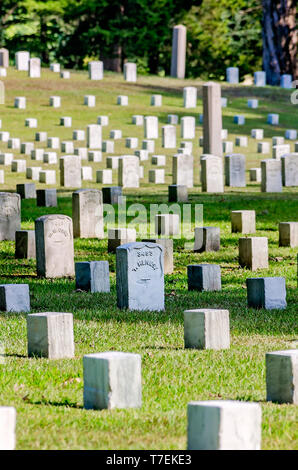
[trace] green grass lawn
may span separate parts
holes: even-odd
[[[260,402],[263,411],[262,449],[298,449],[297,406],[267,403],[265,385],[265,353],[269,351],[296,348],[298,344],[297,331],[297,249],[278,247],[278,223],[282,221],[298,221],[298,188],[286,188],[279,194],[263,194],[258,184],[248,183],[246,189],[229,189],[222,195],[202,194],[199,182],[199,138],[203,128],[198,125],[194,149],[195,171],[195,187],[190,192],[189,203],[203,204],[204,225],[221,227],[221,248],[219,252],[198,254],[184,249],[184,240],[174,240],[175,272],[165,276],[166,309],[163,313],[119,311],[116,306],[115,256],[107,253],[107,240],[75,239],[75,260],[109,260],[111,275],[111,294],[95,294],[76,292],[74,280],[62,279],[51,280],[37,279],[35,260],[14,260],[14,242],[0,242],[0,283],[28,283],[30,287],[32,312],[47,311],[73,312],[75,322],[75,360],[27,359],[26,316],[1,313],[0,318],[0,340],[5,346],[5,363],[0,366],[0,405],[16,406],[17,412],[17,449],[186,449],[186,404],[192,400],[227,399]],[[196,115],[202,112],[201,97],[196,110],[182,109],[182,87],[186,85],[202,85],[200,81],[165,79],[154,77],[140,77],[136,85],[125,83],[119,75],[107,73],[103,82],[89,82],[86,73],[71,73],[71,80],[61,80],[53,73],[43,71],[43,79],[28,79],[24,73],[9,69],[7,78],[3,79],[6,87],[6,104],[0,107],[1,128],[24,141],[34,141],[35,129],[24,128],[25,117],[38,117],[38,130],[48,130],[48,135],[71,141],[73,129],[85,129],[88,123],[96,123],[97,115],[109,115],[110,125],[103,128],[103,138],[108,139],[110,129],[123,129],[123,139],[116,142],[115,155],[134,153],[125,147],[125,137],[143,137],[143,129],[131,124],[132,114],[159,115],[160,125],[165,125],[167,114]],[[142,357],[143,404],[138,410],[88,411],[83,409],[83,382],[82,359],[85,353],[115,350],[139,353]],[[236,135],[250,135],[251,128],[265,128],[265,142],[291,128],[297,128],[298,108],[290,103],[288,90],[225,85],[221,94],[229,99],[228,108],[223,109],[223,127],[229,130],[228,140],[234,141]],[[231,349],[223,351],[207,351],[185,350],[183,340],[183,310],[203,307],[229,309],[231,324]],[[238,266],[238,235],[230,232],[230,210],[255,209],[257,218],[257,235],[269,237],[269,269],[252,272]],[[287,309],[280,311],[247,309],[245,278],[257,276],[285,276],[287,285]],[[138,201],[148,208],[151,203],[167,203],[167,185],[171,183],[171,151],[162,149],[159,138],[154,153],[167,155],[166,185],[152,185],[148,183],[149,161],[143,162],[146,174],[139,190],[125,190],[128,206]],[[220,264],[222,272],[222,292],[187,292],[187,264],[209,262]],[[71,216],[71,191],[59,188],[58,208],[37,208],[34,201],[22,201],[22,229],[34,229],[34,219],[46,213],[61,213]],[[249,139],[249,148],[233,148],[247,156],[247,169],[259,165],[261,160],[271,156],[256,154],[257,140]],[[16,183],[25,182],[25,174],[11,173],[9,168],[1,166],[5,171],[5,184],[0,186],[1,191],[14,190]],[[83,187],[102,187],[95,183],[95,170],[106,167],[104,154],[103,163],[82,162],[94,168],[93,183],[84,182]],[[154,92],[163,94],[163,108],[149,107],[150,97]],[[27,96],[27,110],[17,110],[13,108],[14,96]],[[275,127],[265,124],[268,112],[280,113],[280,125]],[[53,109],[48,106],[49,97],[56,94],[62,96],[62,109]],[[96,108],[82,106],[84,94],[96,94]],[[58,119],[63,116],[73,116],[72,130],[60,127]],[[116,106],[117,94],[128,94],[129,107]],[[233,125],[233,116],[240,113],[246,115],[246,124],[242,126]],[[247,98],[259,97],[259,109],[247,109]],[[28,166],[40,166],[40,162],[31,161],[29,157],[15,153],[17,157],[26,158]],[[58,183],[58,165],[42,165],[56,170]],[[8,151],[5,143],[0,142],[0,151]],[[85,142],[77,142],[75,146],[84,146]],[[47,186],[37,183],[38,189]]]

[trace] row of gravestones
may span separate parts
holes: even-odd
[[[213,83],[208,83],[203,86],[203,103],[205,119],[203,121],[203,132],[204,136],[201,143],[205,155],[220,157],[223,151],[228,151],[228,142],[222,143],[221,108],[220,85]],[[264,175],[262,187],[262,191],[280,191],[281,187],[282,175],[281,171],[282,167],[280,163],[274,162],[274,160],[268,160],[262,165],[264,169]],[[158,138],[158,118],[155,116],[147,116],[144,120],[144,126],[145,136],[149,142],[145,142],[147,148],[150,147],[150,139],[154,139]],[[289,183],[286,180],[285,184],[296,185],[297,173],[297,155],[293,154],[289,154],[289,158],[284,161],[284,174],[295,175]],[[174,148],[176,144],[176,130],[173,125],[163,126],[163,145],[168,148]],[[187,116],[181,119],[182,127],[182,134],[184,138],[194,138],[195,122],[195,118]],[[99,177],[99,182],[106,184],[111,184],[111,171],[100,170]],[[127,187],[138,187],[140,174],[138,171],[135,178],[129,175],[129,182]],[[150,182],[162,181],[163,175],[159,172],[153,171],[150,175]],[[221,162],[212,158],[206,167],[213,167],[220,170]],[[211,192],[217,192],[216,188],[219,186],[219,191],[222,192],[222,178],[220,177],[215,180],[219,182]],[[267,151],[268,143],[260,143],[258,147],[261,152]],[[90,170],[87,168],[87,177],[90,178]],[[273,180],[273,184],[267,184],[267,181]],[[96,143],[102,145],[101,138]],[[100,125],[92,125],[100,127],[97,134],[101,131]],[[129,145],[132,145],[133,140],[131,137]],[[267,169],[271,177],[267,177]],[[236,158],[235,166],[239,165]],[[286,149],[279,149],[280,153]],[[119,184],[121,184],[121,177],[119,177]],[[64,150],[67,150],[66,141]],[[211,179],[214,180],[210,170]],[[132,164],[134,171],[136,166]],[[256,135],[258,130],[254,129]],[[127,167],[131,167],[130,162]],[[48,176],[53,178],[53,174]],[[284,175],[284,181],[287,179]]]
[[[188,409],[188,449],[215,448],[248,449],[260,447],[260,405],[215,401],[189,403]],[[84,407],[89,409],[141,407],[141,356],[114,352],[88,355],[84,357]],[[116,250],[117,297],[119,308],[161,310],[164,304],[163,287],[163,250],[162,245],[146,242],[121,245]],[[72,314],[45,313],[27,315],[28,355],[56,358],[73,357],[74,349]],[[206,309],[184,312],[184,327],[185,347],[200,349],[220,349],[229,347],[229,311]],[[71,219],[65,216],[43,216],[36,221],[37,247],[43,258],[41,270],[47,266],[49,276],[53,278],[53,271],[57,265],[58,259],[55,255],[59,250],[59,260],[67,252],[60,265],[73,256],[72,228]],[[266,355],[267,375],[267,399],[283,403],[297,403],[297,350],[272,352]],[[285,287],[283,278],[262,278],[258,279],[247,279],[247,287],[252,299],[256,301],[256,292],[269,303],[261,305],[266,308],[285,308]],[[109,292],[108,262],[76,263],[76,283],[78,288],[94,291],[100,286]],[[15,311],[16,302],[22,303],[21,311],[30,311],[29,289],[27,285],[6,285],[0,286],[1,310]],[[220,272],[212,265],[188,266],[188,279],[189,289],[208,290],[210,281],[219,283]],[[215,410],[219,413],[230,413],[230,425],[241,417],[242,429],[236,436],[229,434],[227,445],[222,434],[214,448],[214,440],[219,434],[219,428],[210,425],[210,414]],[[255,227],[255,214],[251,211],[237,211],[232,213],[232,231],[252,232]],[[10,433],[6,433],[2,444],[3,448],[14,448],[15,410],[4,406],[1,410]],[[206,244],[205,249],[218,249],[218,233],[208,227],[200,229],[203,233],[196,236]],[[257,259],[266,249],[266,245],[260,237],[239,240],[258,241],[245,249]],[[86,214],[86,200],[80,200],[84,191],[74,192],[73,203],[76,211]],[[178,221],[173,221],[170,214],[159,218],[165,222],[156,224],[159,229],[167,227],[168,234],[174,231]],[[298,246],[298,224],[284,224],[293,242],[293,234]],[[7,205],[6,214],[13,214],[11,200]],[[257,426],[248,429],[248,421],[255,423],[258,415]],[[280,240],[288,237],[280,226]],[[111,372],[107,375],[103,374],[106,367]],[[208,424],[204,434],[200,430]],[[116,373],[117,383],[112,380]],[[94,196],[90,202],[94,206]],[[71,275],[64,271],[62,275]],[[202,247],[194,247],[200,251]],[[98,194],[93,190],[93,196]],[[11,225],[12,219],[6,225]]]
[[[183,25],[177,25],[173,27],[172,44],[171,67],[171,76],[177,78],[184,79],[185,77],[186,47],[187,43],[186,35],[187,37],[187,28]],[[239,84],[239,67],[228,67],[226,70],[226,81],[231,84]],[[266,86],[266,71],[256,71],[254,74],[254,85],[258,87],[262,87]],[[293,78],[291,74],[282,74],[280,78],[280,86],[283,88],[290,89],[294,87],[293,82]]]
[[[18,71],[27,71],[30,78],[41,78],[41,62],[39,58],[30,58],[30,53],[27,51],[18,51],[15,55],[15,66]],[[102,61],[92,61],[88,63],[89,80],[102,80],[104,76],[104,69]],[[131,82],[136,82],[137,78],[137,67],[135,63],[128,63],[130,62],[124,64],[124,80]],[[9,51],[3,47],[0,51],[0,67],[2,67],[0,76],[6,76],[6,70],[9,66]],[[70,78],[70,71],[60,71],[60,63],[54,63],[50,65],[50,70],[56,73],[60,73],[61,78],[66,79]]]
[[[200,158],[202,191],[210,193],[224,193],[224,182],[227,187],[246,187],[246,160],[244,154],[230,154],[225,156],[224,160],[220,157],[202,154]],[[250,169],[250,181],[261,181],[261,192],[282,192],[283,186],[288,187],[298,186],[298,153],[290,153],[274,159],[261,160],[261,168]],[[107,169],[96,170],[96,182],[103,184],[112,184],[113,170],[118,170],[118,185],[124,188],[139,188],[140,179],[144,177],[144,168],[140,163],[141,159],[145,160],[149,153],[142,154],[141,158],[136,155],[111,156],[106,158]],[[60,168],[60,184],[64,187],[81,187],[82,180],[92,180],[92,167],[81,166],[81,157],[77,155],[66,155],[59,158]],[[185,153],[178,153],[172,157],[172,175],[173,185],[184,186],[192,189],[194,173],[193,164],[193,157],[187,149]],[[11,159],[11,170],[16,172],[25,173],[31,179],[37,179],[40,183],[56,184],[56,171],[37,167],[26,167],[26,160],[20,159]],[[165,184],[165,169],[149,169],[148,183]],[[48,164],[57,164],[56,152],[41,152]],[[164,155],[152,155],[152,165],[165,165],[166,159]],[[10,160],[11,154],[0,154],[0,162],[6,163]],[[27,197],[31,197],[35,190],[35,184],[31,183],[26,186],[30,190]],[[0,170],[0,183],[4,184],[4,170]],[[95,152],[91,152],[93,159]],[[32,150],[36,156],[37,151]]]
[[[211,154],[218,156],[222,156],[221,139],[222,121],[221,110],[222,106],[226,106],[227,102],[225,98],[221,98],[221,88],[219,84],[208,82],[203,87],[203,115],[201,115],[201,120],[205,137],[203,144],[204,149],[204,153]],[[187,87],[183,89],[184,99],[184,103],[185,107],[196,106],[196,95],[197,89],[194,87]],[[158,138],[158,124],[157,117],[148,117],[148,122],[145,122],[145,129],[148,128],[148,138]],[[190,138],[194,138],[194,133],[195,121],[193,117],[185,117],[186,121],[182,123],[182,128],[185,128],[185,132],[189,129]],[[50,100],[50,105],[59,107],[61,103],[60,97],[54,95]],[[286,137],[295,140],[297,137],[297,132],[294,128],[286,131]],[[16,106],[26,107],[26,97],[19,97],[16,101]],[[128,96],[119,96],[117,102],[120,104],[128,104]],[[234,116],[235,123],[244,124],[244,116]],[[258,105],[257,100],[250,100],[248,103],[249,106],[254,108]],[[276,118],[276,115],[269,115],[269,121],[271,122],[271,117]],[[155,98],[161,95],[153,95],[153,102],[155,102]],[[173,123],[178,116],[173,115]],[[274,118],[272,121],[274,123]]]
[[[261,425],[262,417],[261,406],[257,403],[248,403],[237,401],[210,400],[206,401],[189,402],[187,410],[187,449],[192,450],[259,450],[261,446]],[[140,355],[115,351],[88,354],[83,357],[83,367],[84,387],[83,394],[84,408],[89,410],[141,408],[142,404],[142,376]],[[28,356],[43,356],[53,359],[74,357],[73,317],[71,313],[46,313],[28,314],[27,322]],[[184,312],[184,336],[186,348],[195,348],[203,345],[208,349],[229,348],[229,312],[225,310],[206,310],[193,310]],[[267,401],[298,404],[298,350],[266,352],[266,383]],[[12,407],[0,407],[0,450],[11,450],[15,448],[16,410]]]
[[[16,240],[16,257],[37,257],[37,275],[48,278],[75,276],[73,236],[81,238],[104,238],[102,191],[94,189],[85,189],[74,192],[72,197],[73,219],[63,215],[45,215],[35,220],[35,231],[20,231],[20,217],[21,195],[11,193],[0,193],[1,210],[0,233],[0,240]],[[173,247],[172,240],[158,243],[160,251],[159,256],[162,260],[162,270],[160,270],[161,260],[154,260],[154,270],[158,272],[158,282],[152,286],[149,278],[144,284],[141,300],[133,294],[130,300],[129,285],[133,293],[140,280],[135,283],[128,280],[129,267],[117,269],[117,290],[118,306],[125,308],[135,308],[139,310],[162,310],[164,306],[164,285],[159,280],[164,274],[164,263],[168,274],[173,271]],[[248,281],[248,306],[274,308],[286,308],[285,282],[283,278],[261,278]],[[253,270],[268,268],[268,237],[246,237],[239,239],[239,264]],[[188,267],[188,284],[190,290],[221,290],[220,268],[212,265],[206,265],[203,270],[195,266]],[[220,229],[216,227],[196,227],[194,231],[194,252],[216,251],[220,250]],[[255,211],[244,210],[231,212],[232,232],[246,234],[256,233]],[[155,219],[155,232],[157,236],[176,236],[180,234],[180,218],[178,214],[156,214]],[[136,242],[136,229],[117,228],[108,230],[108,251],[122,253],[119,247]],[[279,226],[279,246],[298,247],[298,222],[281,222]],[[140,267],[150,266],[150,257],[144,255],[141,261]],[[99,282],[93,279],[90,270],[86,285]],[[152,305],[151,290],[156,291],[156,305]],[[105,268],[105,279],[109,277],[109,270]],[[124,254],[122,265],[128,264]],[[138,308],[129,302],[137,302]],[[79,280],[76,287],[81,288]],[[256,289],[256,285],[264,286]],[[104,270],[99,270],[99,276]],[[149,296],[143,295],[146,291]],[[271,283],[273,288],[268,288]]]
[[[273,159],[265,160],[261,163],[261,169],[252,169],[256,181],[262,180],[261,191],[274,192],[282,191],[282,186],[297,186],[298,176],[298,153],[289,153],[289,145],[279,144],[284,141],[282,137],[273,137],[273,143],[280,142],[273,146]],[[212,156],[204,153],[201,157],[202,173],[203,191],[212,192],[223,192],[223,172],[221,159]],[[184,184],[186,179],[187,187],[192,187],[193,176],[191,177],[193,163],[191,142],[183,142],[178,150],[178,155],[173,158],[173,184]],[[226,186],[245,186],[245,156],[240,154],[226,155]],[[31,157],[37,160],[45,159],[45,163],[57,163],[57,156],[55,152],[44,152],[44,149],[34,149],[34,142],[25,142],[21,145],[20,138],[9,138],[9,133],[4,131],[0,133],[0,139],[8,143],[9,148],[17,149],[21,146],[21,151],[27,154],[31,153]],[[113,141],[102,141],[102,130],[100,124],[92,124],[87,127],[87,147],[76,149],[79,158],[86,154],[89,148],[98,148],[111,151],[114,145]],[[158,118],[154,116],[145,116],[144,121],[144,132],[147,139],[143,141],[144,152],[137,150],[135,152],[140,160],[148,158],[148,154],[154,151],[154,139],[158,137]],[[129,187],[139,187],[138,176],[143,176],[139,168],[137,159],[130,155],[126,165],[136,173],[136,177],[132,177],[131,171],[126,171],[128,178],[124,178],[119,172],[119,184]],[[162,143],[165,148],[174,148],[176,144],[176,128],[172,125],[162,127]],[[1,163],[6,164],[10,161],[12,166],[12,171],[26,172],[26,160],[13,160],[12,154],[0,154]],[[59,138],[47,138],[47,132],[40,132],[35,134],[38,141],[43,141],[47,139],[50,148],[56,148],[61,143]],[[112,170],[98,170],[97,182],[109,185],[112,181]],[[56,184],[56,174],[54,170],[41,171],[40,181],[49,184]],[[78,158],[76,160],[72,159],[73,165],[78,167],[76,172],[83,173],[83,179],[92,179],[92,170],[89,166],[82,169]],[[164,183],[164,173],[160,170],[152,170],[149,174],[149,182],[158,183]],[[65,152],[74,152],[73,141],[63,141],[60,149]],[[109,168],[117,168],[120,157],[110,157],[108,161]],[[126,138],[126,144],[128,148],[136,148],[138,138]],[[193,138],[189,131],[189,126],[185,124],[182,128],[182,138]],[[255,129],[251,131],[253,138],[263,138],[263,129]],[[122,138],[122,130],[112,130],[110,134],[113,139]],[[76,130],[73,137],[77,140],[85,137],[85,131]],[[258,144],[259,151],[264,152],[268,150],[269,143],[263,142]],[[225,141],[223,145],[223,151],[232,150],[231,142]],[[100,160],[102,155],[96,155],[92,151],[88,156],[92,160]],[[4,171],[0,172],[0,182],[4,183]],[[246,145],[242,138],[238,138],[238,144]],[[204,173],[211,175],[211,184],[208,184],[208,179]],[[216,174],[217,183],[213,188],[214,180],[213,174]],[[78,183],[70,186],[79,186],[80,175],[76,180]],[[184,120],[196,119],[191,117],[185,117],[180,120]],[[60,163],[62,168],[64,166],[65,156]],[[176,175],[182,174],[182,182]],[[72,118],[61,118],[63,122]],[[215,170],[206,171],[212,166]],[[40,175],[35,169],[36,177]],[[222,130],[223,136],[228,133]],[[71,160],[71,156],[67,156],[67,160]],[[177,166],[181,168],[177,173]],[[125,179],[132,180],[125,183]],[[28,175],[33,175],[31,170]],[[85,154],[80,150],[86,150]],[[187,132],[183,131],[184,126]],[[105,116],[101,116],[102,121]],[[201,140],[200,145],[204,145]],[[208,158],[208,163],[204,160]],[[296,142],[295,149],[298,145]]]
[[[261,448],[261,406],[256,403],[246,403],[238,401],[210,400],[206,401],[189,402],[187,412],[187,448],[191,450],[257,450]],[[84,408],[89,410],[141,408],[142,404],[142,376],[140,355],[115,351],[88,354],[83,357],[83,369],[84,385],[83,396]],[[73,317],[72,313],[48,312],[27,314],[27,340],[29,357],[45,357],[49,359],[74,358],[74,347]],[[200,309],[184,311],[184,348],[218,350],[230,348],[229,314],[227,310]],[[266,353],[266,399],[273,402],[298,404],[298,350],[286,350]],[[15,448],[16,408],[1,406],[0,411],[0,450],[11,450]],[[124,247],[128,251],[135,251],[129,264],[131,268],[138,271],[143,253],[155,250],[154,244],[130,245]],[[5,287],[0,286],[0,299]],[[6,296],[11,288],[6,286]],[[151,259],[151,266],[155,263]]]
[[[178,25],[173,28],[171,67],[171,77],[184,78],[185,74],[186,40],[186,28],[182,25]],[[40,58],[30,58],[30,53],[27,51],[20,51],[15,54],[15,63],[17,70],[29,71],[29,76],[33,78],[40,77]],[[93,80],[101,80],[104,76],[104,65],[102,61],[91,61],[88,65],[89,78]],[[126,63],[124,66],[124,77],[126,81],[137,82],[137,67],[135,63]],[[234,85],[239,83],[239,67],[228,67],[226,70],[226,81]],[[266,72],[262,71],[258,71],[254,73],[254,82],[255,86],[266,86]],[[293,87],[293,79],[291,74],[282,74],[280,80],[280,87],[289,89]],[[9,51],[3,47],[0,51],[0,67],[8,68],[9,64]],[[60,73],[61,78],[70,78],[70,71],[60,71],[60,63],[52,63],[49,68],[54,72]]]

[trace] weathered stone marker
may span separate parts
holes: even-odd
[[[132,229],[122,228],[110,229],[108,231],[108,252],[116,252],[116,249],[118,246],[134,242],[136,241],[136,230],[131,228]]]
[[[36,246],[37,270],[38,276],[49,278],[70,277],[74,277],[74,257],[73,228],[72,219],[64,215],[46,215],[35,220]]]
[[[279,224],[279,246],[287,246],[293,248],[298,247],[298,222],[282,222],[280,223]]]
[[[230,187],[246,187],[245,170],[245,155],[241,154],[231,154],[225,156],[225,184]]]
[[[82,189],[75,191],[72,195],[72,209],[73,225],[74,237],[83,238],[103,238],[104,234],[103,219],[103,212],[102,191],[95,189]]]
[[[281,277],[266,277],[262,278],[246,278],[248,306],[253,308],[276,309],[282,309],[286,308],[287,304],[286,299],[286,289],[285,278]]]
[[[259,269],[263,269],[268,268],[268,237],[248,237],[246,238],[239,238],[239,262],[240,266],[249,268],[253,271]]]
[[[66,187],[81,187],[81,161],[80,157],[73,155],[67,155],[60,158],[60,182],[61,186]]]
[[[280,86],[283,88],[287,89],[291,89],[292,87],[292,81],[293,79],[291,74],[282,74],[280,78]]]
[[[4,48],[1,48],[0,51],[0,67],[8,68],[9,66],[9,53],[8,49]]]
[[[118,308],[122,309],[137,310],[141,311],[146,310],[151,310],[156,311],[164,310],[164,262],[163,249],[160,244],[152,243],[135,242],[119,246],[116,250],[116,272],[117,302]]]
[[[35,183],[24,183],[20,184],[17,184],[16,187],[16,193],[20,195],[21,197],[21,199],[36,199],[36,188]]]
[[[282,180],[281,161],[274,159],[269,159],[261,161],[261,192],[282,192]]]
[[[169,186],[168,187],[168,198],[169,202],[188,202],[188,193],[187,186],[185,185],[178,185],[174,184]]]
[[[261,446],[261,432],[262,410],[260,405],[256,403],[249,403],[237,401],[212,400],[208,401],[193,401],[188,404],[188,442],[187,446],[188,450],[260,450]]]
[[[102,146],[102,129],[100,125],[96,124],[91,124],[87,126],[87,147],[91,149],[97,149],[101,150]]]
[[[203,85],[203,112],[204,116],[203,129],[203,149],[205,154],[210,154],[218,157],[222,156],[222,140],[221,136],[222,126],[221,92],[221,88],[218,83],[208,82]]]
[[[0,451],[8,450],[14,450],[16,443],[15,431],[16,425],[16,409],[13,407],[4,406],[0,406]]]
[[[172,44],[171,67],[171,76],[181,79],[184,79],[185,75],[185,68],[186,46],[186,36],[187,30],[184,25],[178,25],[173,27]]]
[[[156,116],[145,116],[144,121],[144,133],[145,139],[157,139],[158,137],[158,117]]]
[[[137,65],[136,63],[128,62],[124,64],[124,80],[128,82],[136,82],[137,80]]]
[[[165,170],[163,169],[152,169],[154,170],[149,170],[148,175],[148,179],[149,183],[158,184],[164,184],[165,172]]]
[[[252,168],[248,171],[250,171],[250,181],[253,182],[261,182],[261,168]]]
[[[104,71],[103,62],[101,61],[91,61],[88,63],[88,67],[89,79],[92,80],[101,80],[103,79]]]
[[[39,58],[30,58],[29,61],[29,69],[28,73],[30,78],[40,78],[41,74],[41,62]]]
[[[29,314],[27,318],[28,357],[36,356],[45,357],[51,359],[74,358],[74,345],[73,322],[73,317],[72,313],[51,312],[43,312],[41,313]]]
[[[232,211],[231,214],[231,225],[232,233],[239,233],[248,234],[255,233],[256,229],[256,218],[255,211],[253,210],[241,210],[237,211]]]
[[[15,234],[16,230],[20,230],[21,226],[21,198],[19,194],[0,192],[0,241],[4,240],[8,240],[15,241]]]
[[[130,155],[119,158],[118,182],[118,185],[125,188],[139,188],[139,157]]]
[[[15,61],[16,69],[19,71],[28,71],[29,67],[29,65],[30,53],[27,51],[17,51],[15,55]]]
[[[85,291],[89,291],[93,293],[98,292],[110,292],[109,267],[108,261],[92,261],[88,262],[79,262],[75,263],[76,289],[84,290]]]
[[[196,108],[197,104],[197,88],[195,87],[184,87],[183,89],[183,93],[184,107],[187,108]]]
[[[174,269],[173,254],[173,241],[172,239],[164,238],[158,238],[156,239],[145,239],[141,240],[144,242],[148,242],[160,244],[163,248],[164,260],[164,273],[166,274],[170,274],[172,273]]]
[[[289,403],[297,405],[298,403],[298,349],[277,351],[266,353],[266,377],[267,401],[270,401],[280,403]]]
[[[281,156],[282,172],[282,182],[283,186],[287,187],[298,186],[298,152],[294,152],[296,153],[291,153]]]
[[[167,148],[176,148],[176,127],[172,125],[166,125],[162,127],[162,147]]]
[[[226,70],[226,81],[231,84],[238,84],[239,82],[239,68],[237,67],[228,67]]]
[[[194,139],[195,137],[195,118],[192,116],[183,116],[181,119],[181,137],[184,139]]]
[[[266,72],[264,71],[257,71],[255,72],[254,73],[254,85],[260,87],[266,86]]]
[[[99,353],[84,355],[83,360],[84,386],[84,408],[89,409],[136,408],[141,407],[142,401],[141,366],[141,356],[136,354],[112,351],[110,352]]]
[[[272,150],[272,158],[279,160],[282,156],[290,153],[290,145],[288,144],[281,144],[279,145],[273,145]]]
[[[184,338],[185,348],[206,349],[213,349],[217,350],[222,349],[228,349],[230,345],[229,310],[200,309],[195,310],[188,310],[184,311]]]
[[[45,170],[39,172],[39,182],[47,184],[56,184],[56,171],[54,170]]]
[[[112,184],[113,177],[112,173],[112,169],[107,169],[103,170],[97,170],[96,173],[96,181],[97,183],[108,184]]]
[[[173,155],[172,166],[173,184],[178,185],[183,185],[189,188],[193,188],[193,156],[189,155],[179,154],[179,155]]]
[[[179,214],[159,214],[155,215],[155,233],[158,235],[167,235],[165,236],[178,235],[180,232],[180,218]]]
[[[200,252],[209,251],[218,251],[220,248],[220,227],[195,227],[195,236],[194,251]]]
[[[209,291],[217,291],[221,290],[221,270],[220,265],[210,264],[203,264],[199,265],[187,265],[188,286],[188,290]]]
[[[236,124],[240,125],[244,125],[245,123],[245,116],[241,115],[235,115],[233,119],[233,122]]]
[[[30,305],[29,284],[2,284],[0,287],[0,311],[15,312],[26,312],[30,311]]]
[[[122,188],[119,186],[115,186],[111,187],[108,187],[102,188],[103,199],[103,203],[108,204],[117,204],[122,202]]]
[[[15,259],[25,259],[36,258],[35,235],[35,230],[17,230],[15,233]]]
[[[117,98],[117,104],[121,106],[128,106],[128,96],[124,95],[119,95]]]
[[[202,188],[202,192],[215,193],[220,193],[224,192],[224,186],[223,165],[222,158],[211,155],[205,156],[201,159],[201,172]]]

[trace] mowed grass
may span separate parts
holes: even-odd
[[[195,170],[195,187],[190,192],[190,205],[203,204],[204,225],[221,227],[221,251],[214,253],[194,253],[184,248],[185,239],[175,239],[175,273],[166,276],[166,308],[164,312],[130,312],[118,310],[116,306],[115,256],[107,253],[107,240],[75,239],[75,260],[109,260],[111,275],[111,294],[76,293],[74,279],[46,280],[37,278],[35,260],[14,260],[14,242],[0,242],[0,283],[29,283],[32,312],[47,311],[73,312],[75,320],[75,360],[27,359],[26,316],[1,313],[0,318],[0,340],[5,346],[5,363],[0,366],[0,405],[16,406],[17,412],[17,449],[186,449],[186,407],[190,400],[228,399],[260,402],[263,412],[262,449],[298,449],[297,406],[266,403],[265,374],[265,352],[297,347],[297,249],[278,247],[278,223],[282,221],[298,221],[298,188],[287,188],[280,194],[262,194],[258,184],[248,183],[246,189],[227,189],[224,195],[202,195],[199,180],[199,154],[198,138],[202,133],[202,127],[198,126],[194,148]],[[65,140],[72,140],[72,129],[85,129],[86,124],[95,123],[98,115],[110,116],[109,128],[103,128],[103,138],[108,139],[110,129],[123,129],[123,139],[116,142],[115,155],[134,153],[125,148],[125,137],[143,137],[143,129],[131,124],[132,114],[159,115],[161,125],[165,124],[167,114],[196,115],[202,112],[201,98],[195,111],[182,109],[181,89],[187,84],[201,86],[199,81],[183,81],[153,77],[140,77],[137,84],[126,84],[117,74],[107,74],[103,82],[89,82],[85,73],[72,73],[71,80],[61,80],[54,74],[44,70],[42,80],[29,80],[24,73],[9,70],[6,84],[6,105],[1,107],[2,129],[25,141],[33,141],[35,129],[24,128],[25,117],[38,117],[38,130],[47,130],[49,136],[58,136]],[[110,350],[136,352],[142,355],[143,404],[140,410],[91,411],[83,410],[83,381],[82,358],[84,354]],[[267,142],[274,135],[283,135],[286,128],[297,128],[297,106],[290,105],[288,90],[224,86],[222,95],[229,98],[229,107],[223,110],[223,126],[229,130],[228,140],[234,140],[235,135],[249,135],[252,128],[264,127]],[[183,339],[183,310],[203,307],[229,309],[231,325],[231,349],[223,351],[207,351],[185,350]],[[238,234],[232,234],[230,227],[230,210],[255,209],[257,217],[257,235],[269,237],[269,269],[252,272],[238,266]],[[247,309],[245,278],[257,276],[285,276],[287,285],[287,309],[280,311]],[[148,180],[149,161],[141,162],[146,167],[140,190],[126,190],[127,207],[136,202],[143,203],[148,210],[151,204],[167,203],[167,186],[172,180],[171,159],[172,151],[162,149],[158,138],[155,154],[167,154],[166,185],[149,185]],[[188,264],[201,262],[220,263],[222,272],[222,292],[187,292],[186,268]],[[34,201],[22,200],[22,229],[34,229],[34,219],[46,213],[61,213],[71,216],[71,190],[59,189],[58,208],[37,208]],[[247,156],[247,168],[258,166],[261,159],[271,156],[256,154],[257,141],[249,139],[249,148],[234,148]],[[15,174],[5,167],[5,183],[0,190],[14,190],[17,182],[25,182],[25,174]],[[280,126],[274,127],[266,125],[267,112],[280,112]],[[148,107],[152,93],[163,94],[163,108]],[[27,110],[13,109],[14,96],[27,96]],[[47,106],[50,95],[61,95],[63,108],[54,109]],[[82,106],[84,94],[96,94],[96,109]],[[68,130],[58,125],[61,116],[73,116],[73,128]],[[259,110],[249,110],[245,104],[248,97],[259,97]],[[129,94],[129,107],[115,105],[117,94]],[[246,126],[233,125],[234,114],[245,114]],[[105,153],[102,163],[82,162],[96,169],[105,168]],[[29,156],[14,155],[27,159],[27,166],[40,166],[40,162],[31,161]],[[84,182],[83,187],[97,187],[94,174],[93,182]],[[56,170],[58,182],[58,165],[42,165]],[[0,142],[0,151],[8,151],[5,143]],[[75,146],[84,146],[86,142],[77,142]]]

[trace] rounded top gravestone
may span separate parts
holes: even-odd
[[[159,311],[164,309],[164,260],[163,247],[159,244],[147,242],[134,242],[119,246],[116,250],[116,273],[117,295],[117,303],[119,308],[128,308],[131,310],[155,310]]]

